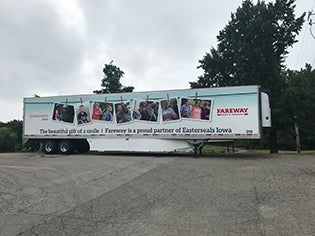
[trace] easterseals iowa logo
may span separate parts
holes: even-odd
[[[217,111],[217,116],[247,116],[249,112],[249,108],[245,107],[241,107],[243,108],[218,108]]]

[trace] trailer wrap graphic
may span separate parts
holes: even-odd
[[[257,86],[239,87],[228,88],[187,90],[152,92],[123,93],[121,94],[85,95],[33,98],[24,98],[24,136],[46,136],[89,137],[109,137],[144,138],[156,137],[163,138],[195,139],[228,138],[252,136],[260,139],[259,98],[259,90]]]

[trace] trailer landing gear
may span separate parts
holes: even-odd
[[[208,140],[204,140],[197,142],[197,140],[194,140],[193,143],[194,154],[194,158],[198,158],[202,153],[202,149],[204,145],[207,141]]]

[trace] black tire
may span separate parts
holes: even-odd
[[[59,153],[64,154],[68,154],[72,153],[73,149],[73,145],[71,141],[65,140],[63,140],[58,143],[58,147]]]
[[[48,140],[44,142],[43,145],[43,151],[47,154],[55,154],[57,151],[57,146],[56,141],[52,140]]]
[[[77,148],[76,148],[79,154],[80,153],[82,154],[88,152],[90,150],[90,146],[87,140],[79,140],[77,143]]]

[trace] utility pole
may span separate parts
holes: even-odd
[[[314,14],[312,9],[311,11],[308,12],[308,17],[307,17],[309,25],[310,25],[310,32],[313,38],[315,39],[315,37],[312,31],[312,25],[315,24],[315,22],[313,22],[312,17],[313,16],[315,16],[315,12]]]
[[[301,152],[300,139],[299,128],[297,124],[296,117],[295,115],[294,118],[295,122],[295,126],[296,142],[296,149],[299,154]]]

